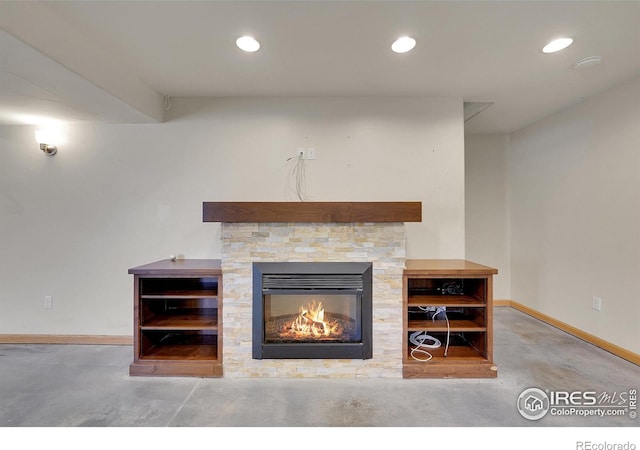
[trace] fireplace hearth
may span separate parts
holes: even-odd
[[[363,262],[267,262],[253,264],[253,318],[252,359],[370,359],[372,355],[372,264]]]

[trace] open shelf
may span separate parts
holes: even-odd
[[[174,261],[164,260],[128,270],[134,277],[134,360],[130,367],[130,375],[197,376],[222,377],[221,344],[221,296],[222,278],[219,260],[184,260]]]
[[[409,294],[408,302],[408,306],[437,306],[460,307],[471,306],[480,307],[484,307],[487,305],[483,301],[472,296],[458,295],[415,295]]]
[[[218,279],[215,277],[194,277],[192,278],[185,277],[181,278],[149,278],[141,280],[140,291],[140,297],[150,299],[156,298],[160,299],[167,298],[191,298],[214,297],[218,296]]]
[[[458,331],[477,332],[486,332],[486,327],[483,325],[471,320],[449,320],[449,326],[445,320],[410,320],[408,323],[408,331],[417,331],[421,330],[434,331],[447,331],[448,329],[452,332]]]
[[[492,268],[461,260],[408,260],[403,279],[403,320],[404,324],[403,355],[403,377],[408,378],[484,377],[489,378],[497,376],[497,370],[492,361],[493,332],[492,327],[492,277],[497,271]],[[416,361],[411,352],[418,346],[411,342],[411,334],[422,331],[440,342],[439,348],[418,348],[429,353],[415,351]]]
[[[152,332],[145,332],[143,335],[144,346],[149,346],[145,350],[141,359],[146,360],[217,360],[217,336],[197,333],[174,333]]]
[[[478,350],[471,347],[459,346],[450,346],[447,352],[447,357],[444,356],[444,347],[432,350],[428,349],[433,358],[429,362],[425,362],[429,364],[437,362],[442,363],[446,363],[458,359],[468,360],[471,359],[485,359],[481,353]],[[413,360],[411,356],[411,349],[407,355],[407,359],[406,363],[425,364],[424,361]],[[418,357],[422,357],[424,355],[417,355]]]
[[[217,295],[217,291],[209,290],[193,290],[189,291],[167,291],[163,293],[147,294],[142,294],[140,297],[143,299],[164,299],[168,298],[185,299],[192,299],[208,297],[215,298]]]
[[[451,301],[445,306],[441,305],[417,306],[410,303],[406,311],[407,329],[410,331],[427,330],[432,331],[460,331],[483,332],[487,332],[486,311],[486,304],[481,305],[463,306],[459,303]]]
[[[218,324],[218,300],[216,296],[206,297],[196,297],[182,298],[174,296],[168,296],[161,299],[141,297],[139,317],[141,330],[162,329],[185,330],[217,330]]]
[[[161,330],[165,329],[172,330],[217,330],[218,324],[217,310],[208,310],[195,312],[188,310],[182,310],[169,314],[157,315],[141,324],[140,327],[141,330]]]

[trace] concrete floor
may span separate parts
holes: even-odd
[[[445,380],[413,379],[220,379],[128,377],[128,367],[133,355],[132,346],[59,345],[0,345],[0,426],[5,427],[451,427],[638,427],[640,420],[624,417],[567,417],[547,416],[535,422],[524,419],[516,409],[517,398],[524,389],[531,387],[554,390],[586,390],[613,393],[640,387],[640,367],[608,353],[510,308],[497,308],[495,316],[495,361],[499,369],[498,379],[449,379]]]

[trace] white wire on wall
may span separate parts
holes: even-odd
[[[294,161],[290,169],[289,174],[290,185],[293,185],[293,190],[300,201],[304,201],[308,198],[306,190],[306,161],[302,152],[299,152],[298,154],[287,159],[287,161]]]

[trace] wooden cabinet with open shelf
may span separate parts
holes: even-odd
[[[440,378],[473,377],[491,378],[497,376],[497,369],[493,362],[493,322],[492,276],[497,273],[496,269],[464,260],[407,260],[403,278],[403,377],[408,378]]]
[[[219,260],[189,260],[164,260],[129,269],[129,273],[134,275],[134,360],[130,366],[130,375],[145,375],[220,377],[222,373],[222,336],[220,323],[222,304],[222,275]]]

